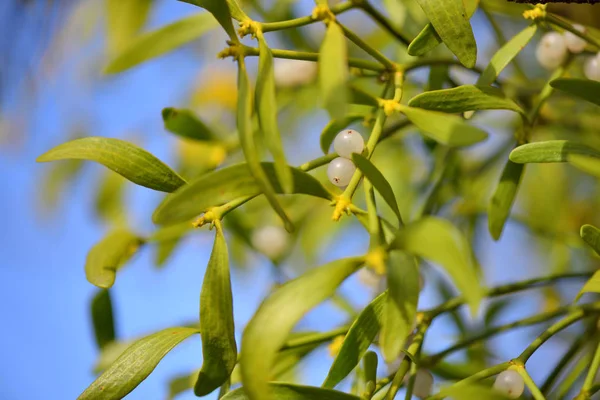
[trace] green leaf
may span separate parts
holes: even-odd
[[[124,194],[127,181],[120,175],[109,170],[106,170],[96,188],[94,203],[96,214],[103,220],[117,224],[126,222],[126,211],[124,201]]]
[[[179,136],[200,141],[212,141],[216,139],[214,134],[211,128],[207,126],[204,122],[197,118],[195,114],[189,110],[172,108],[165,108],[162,112],[162,116],[164,123],[165,129]]]
[[[192,389],[196,381],[197,373],[187,374],[179,375],[175,377],[170,380],[168,385],[169,389],[167,400],[173,400],[178,395]]]
[[[236,122],[241,145],[247,164],[249,171],[255,182],[267,199],[270,205],[283,221],[285,228],[288,232],[292,232],[294,228],[292,223],[276,196],[276,192],[273,185],[260,162],[258,151],[256,147],[252,122],[252,105],[253,97],[246,68],[245,62],[243,58],[238,58],[238,91],[237,114]]]
[[[260,189],[256,181],[252,176],[248,164],[244,163],[231,166],[202,175],[172,194],[167,196],[154,212],[153,221],[158,224],[168,224],[187,221],[212,207],[221,205],[240,197],[260,195]],[[322,186],[320,182],[310,175],[295,168],[291,168],[294,178],[294,186],[293,193],[310,195],[328,200],[332,200],[332,195]],[[273,163],[264,162],[260,164],[276,193],[284,193],[276,178]]]
[[[46,210],[51,211],[57,207],[59,202],[65,195],[69,184],[76,179],[78,175],[81,171],[84,164],[82,160],[68,160],[61,163],[57,163],[48,168],[47,172],[43,178],[40,187],[40,194],[44,194],[38,197],[41,206]]]
[[[568,157],[568,162],[582,171],[592,175],[596,177],[600,178],[600,159],[596,158],[593,158],[581,155],[574,154],[570,154]]]
[[[106,0],[107,43],[109,52],[111,55],[122,50],[124,46],[128,45],[146,22],[152,5],[153,0],[131,0],[127,1],[117,0]]]
[[[443,267],[450,276],[470,307],[473,317],[477,313],[482,297],[482,289],[476,271],[472,253],[469,243],[460,231],[447,220],[435,217],[426,217],[408,225],[400,231],[389,248],[400,249],[418,256]]]
[[[409,55],[414,56],[422,56],[436,47],[442,42],[442,40],[433,27],[431,23],[428,23],[422,30],[413,40],[408,47],[407,51]]]
[[[384,306],[387,296],[387,291],[377,297],[363,309],[351,326],[334,361],[322,386],[326,388],[333,388],[338,384],[359,364],[360,360],[367,351],[380,329]]]
[[[417,265],[414,257],[398,251],[389,252],[389,258],[387,264],[388,296],[384,309],[380,339],[380,345],[385,361],[391,363],[398,358],[408,336],[413,329],[415,321],[419,294],[419,275]]]
[[[498,77],[504,69],[525,47],[536,33],[537,29],[537,24],[532,24],[532,25],[524,29],[501,47],[494,55],[485,69],[479,77],[476,84],[482,86],[491,85]]]
[[[184,179],[153,155],[144,150],[125,141],[112,138],[88,137],[86,138],[78,139],[61,144],[38,157],[36,162],[45,162],[68,159],[81,159],[95,161],[118,173],[127,179],[139,185],[160,191],[169,192],[174,191],[185,183]]]
[[[326,154],[328,154],[331,146],[337,134],[342,130],[346,128],[353,123],[364,119],[364,114],[350,114],[340,119],[334,119],[330,120],[323,130],[321,134],[320,139],[321,150]]]
[[[462,0],[446,0],[442,2],[438,0],[416,0],[419,4],[429,19],[431,24],[441,39],[446,45],[457,57],[460,62],[468,68],[474,67],[477,59],[477,49],[475,40],[471,26]],[[429,47],[431,44],[431,39],[424,37],[419,40],[426,41]],[[421,49],[425,46],[417,46],[416,49]],[[415,48],[413,48],[411,54],[415,53]]]
[[[214,246],[207,267],[202,287],[200,302],[200,326],[202,341],[204,361],[196,383],[194,389],[195,396],[205,396],[221,386],[229,378],[237,361],[237,348],[235,340],[235,334],[232,297],[227,246],[220,223],[216,223],[216,232]]]
[[[224,29],[232,41],[239,42],[236,32],[233,26],[230,8],[230,4],[232,0],[223,1],[207,0],[178,0],[180,1],[198,6],[205,9],[210,12]]]
[[[284,343],[290,332],[300,319],[311,309],[333,295],[340,284],[364,263],[364,257],[356,257],[337,260],[323,266],[316,268],[301,276],[283,285],[263,302],[245,329],[242,338],[241,358],[240,362],[243,384],[245,389],[253,400],[264,400],[274,398],[281,399],[280,395],[273,397],[267,383],[271,378],[273,365],[278,351]]]
[[[349,76],[347,61],[348,57],[346,40],[342,30],[337,23],[330,23],[328,27],[320,49],[318,58],[319,78],[321,96],[324,106],[328,111],[332,119],[342,119],[346,114],[348,100],[349,96],[348,89],[346,84]]]
[[[99,377],[79,396],[77,400],[120,400],[132,391],[149,375],[164,356],[178,344],[193,334],[200,333],[197,328],[178,327],[166,329],[146,337],[134,343]]]
[[[588,293],[600,293],[600,271],[596,271],[592,277],[587,281],[577,295],[575,299],[575,302],[579,300],[583,294]]]
[[[596,105],[600,105],[600,82],[586,79],[579,79],[559,78],[550,82],[550,86],[554,88],[568,93],[569,94],[592,103]]]
[[[376,353],[372,351],[368,351],[363,358],[363,366],[365,377],[365,382],[371,382],[375,383],[377,379],[377,374],[378,358]]]
[[[360,169],[368,180],[372,183],[375,188],[380,194],[395,214],[400,226],[404,225],[402,219],[396,199],[392,187],[379,170],[366,158],[354,152],[352,155],[356,167]]]
[[[191,16],[151,32],[141,35],[124,48],[118,55],[109,62],[104,71],[107,74],[114,74],[122,72],[149,60],[163,55],[197,39],[210,30],[217,26],[215,19],[209,14],[203,13]]]
[[[125,229],[118,229],[109,234],[99,242],[89,251],[86,259],[85,270],[87,280],[94,285],[106,289],[111,287],[114,283],[117,270],[132,257],[144,241],[135,234]]]
[[[228,4],[231,15],[232,18],[240,22],[241,22],[248,18],[247,16],[242,10],[237,0],[226,0],[227,4]]]
[[[103,349],[108,344],[114,341],[116,336],[115,331],[113,313],[113,309],[109,290],[99,290],[91,301],[91,313],[95,336],[98,348]]]
[[[256,106],[258,119],[265,143],[273,157],[276,175],[286,195],[293,192],[293,176],[287,162],[277,121],[277,105],[276,98],[273,62],[273,56],[262,34],[258,34],[258,40],[260,52],[258,70],[258,74],[256,84]]]
[[[580,235],[585,242],[600,256],[600,230],[594,226],[586,224],[582,226],[580,231]]]
[[[452,147],[469,146],[487,139],[487,133],[478,128],[467,123],[457,116],[434,111],[425,110],[413,107],[401,106],[400,110],[422,133],[438,142]]]
[[[422,93],[412,98],[408,104],[409,106],[449,113],[460,113],[473,110],[487,110],[502,109],[516,111],[525,117],[525,111],[512,100],[506,97],[500,88],[488,86],[462,85],[454,88],[431,91]]]
[[[361,398],[356,396],[333,390],[307,386],[302,386],[289,383],[269,383],[266,387],[273,396],[274,399],[281,400],[361,400]],[[250,400],[259,399],[259,397],[255,397],[246,393],[248,388],[243,387],[230,392],[221,399],[224,400]]]
[[[552,140],[525,144],[514,149],[510,154],[510,160],[518,164],[529,163],[547,163],[570,162],[573,156],[583,156],[587,158],[600,158],[600,152],[583,144],[566,140]],[[578,158],[576,162],[580,162],[581,158]]]
[[[113,341],[108,343],[102,348],[99,356],[93,368],[94,374],[100,374],[111,366],[126,349],[132,345],[133,341]]]
[[[379,106],[379,102],[377,97],[360,88],[354,86],[350,86],[350,97],[349,102],[353,104],[357,104],[377,107]]]
[[[490,233],[494,240],[498,240],[502,233],[505,224],[510,214],[511,209],[517,194],[524,168],[524,164],[517,164],[508,159],[499,182],[492,197],[488,206],[488,226]]]

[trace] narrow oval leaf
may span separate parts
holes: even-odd
[[[409,101],[408,106],[451,113],[461,113],[466,111],[502,109],[514,111],[524,116],[526,115],[522,108],[512,100],[506,97],[501,89],[489,86],[463,85],[454,88],[430,91],[422,93],[414,97]]]
[[[203,351],[203,364],[194,388],[194,393],[198,396],[205,396],[218,388],[227,381],[237,362],[237,346],[235,340],[235,334],[232,297],[227,246],[220,223],[216,223],[216,232],[214,244],[203,281],[200,302],[200,327]]]
[[[119,229],[109,234],[99,242],[89,251],[86,259],[85,270],[87,280],[94,285],[106,289],[111,287],[114,283],[117,269],[130,259],[144,241],[134,233],[124,229]]]
[[[600,271],[596,271],[592,277],[587,281],[577,295],[575,299],[575,302],[579,300],[583,294],[588,293],[600,293]]]
[[[379,99],[375,96],[360,88],[354,86],[350,86],[349,91],[350,89],[350,95],[349,102],[353,104],[357,104],[378,107],[379,105]]]
[[[107,345],[115,340],[115,332],[112,303],[109,290],[99,290],[91,301],[91,312],[94,331],[98,348],[103,349]]]
[[[112,55],[120,51],[129,44],[146,22],[152,5],[152,0],[131,0],[127,1],[117,0],[108,0],[105,2],[106,8],[107,37],[108,53]]]
[[[292,232],[294,228],[292,223],[276,196],[276,192],[271,181],[269,179],[259,160],[259,156],[254,137],[254,130],[252,124],[252,101],[253,103],[252,89],[250,85],[244,59],[239,57],[238,62],[238,97],[236,121],[241,145],[249,170],[260,190],[265,196],[271,206],[283,221],[285,228],[288,232]]]
[[[600,159],[576,154],[570,154],[568,157],[568,162],[574,166],[582,171],[592,175],[596,177],[600,178]]]
[[[364,114],[350,114],[340,119],[332,119],[325,127],[321,133],[320,140],[321,149],[323,153],[328,154],[332,144],[337,134],[342,130],[346,128],[353,123],[364,119]]]
[[[278,127],[277,114],[278,109],[276,100],[275,83],[272,52],[268,46],[262,34],[258,34],[258,40],[260,52],[259,59],[258,74],[256,84],[256,102],[257,114],[262,134],[266,145],[273,157],[276,175],[285,193],[290,194],[293,190],[293,176],[285,156],[281,135]]]
[[[167,196],[154,212],[153,221],[158,224],[176,223],[189,220],[210,208],[224,204],[234,199],[246,196],[254,196],[260,194],[260,188],[251,174],[247,163],[238,164],[208,173],[197,178],[174,193]],[[294,183],[293,194],[304,194],[331,200],[333,196],[314,177],[296,168],[291,168],[293,175]],[[276,193],[284,193],[277,180],[273,163],[263,162],[261,166]]]
[[[149,60],[163,55],[197,39],[210,30],[216,27],[217,23],[211,14],[203,13],[188,17],[154,31],[141,35],[133,41],[119,54],[109,62],[104,71],[107,74],[114,74],[122,72]]]
[[[580,235],[585,242],[600,256],[600,230],[594,226],[586,224],[582,226],[580,231]]]
[[[340,284],[364,263],[364,257],[356,257],[337,260],[326,265],[316,268],[301,276],[283,285],[263,302],[245,329],[242,338],[241,357],[240,361],[243,384],[247,392],[253,400],[264,400],[274,398],[280,399],[279,395],[273,398],[273,393],[269,392],[268,382],[272,376],[272,369],[277,353],[296,324],[309,310],[333,295]]]
[[[376,353],[372,351],[368,351],[363,358],[363,366],[365,377],[365,383],[371,382],[375,383],[377,379],[377,375],[378,357]]]
[[[581,79],[559,78],[550,82],[550,86],[554,88],[568,93],[569,94],[592,103],[600,106],[600,82],[586,79]]]
[[[275,399],[280,400],[361,400],[360,397],[333,390],[307,386],[302,386],[289,383],[269,383],[267,386]],[[222,400],[253,400],[259,398],[247,394],[247,389],[243,387],[230,392],[223,397]]]
[[[187,3],[192,4],[205,9],[210,12],[224,29],[232,41],[237,42],[239,41],[232,22],[232,17],[230,9],[230,4],[232,0],[225,1],[205,0],[178,0]],[[239,7],[234,11],[239,12]]]
[[[187,374],[179,375],[171,379],[168,384],[169,389],[167,397],[167,400],[174,400],[178,395],[187,391],[193,389],[197,375],[197,373]]]
[[[389,363],[393,362],[399,357],[407,337],[413,329],[416,317],[419,293],[419,276],[417,264],[413,256],[397,251],[391,251],[387,263],[388,297],[384,309],[380,339],[380,345],[385,360]]]
[[[356,167],[360,169],[366,177],[380,194],[395,214],[398,220],[399,226],[403,225],[402,219],[396,199],[392,187],[379,170],[366,158],[354,152],[352,156]]]
[[[458,59],[465,67],[470,68],[474,67],[477,59],[477,47],[471,26],[462,0],[447,0],[443,1],[435,0],[417,0],[435,30],[441,39],[452,52],[456,55]]]
[[[387,292],[384,292],[374,299],[371,303],[367,305],[354,321],[345,337],[341,347],[334,361],[322,386],[326,388],[333,388],[343,380],[359,363],[380,330],[384,305],[387,297]]]
[[[349,74],[347,62],[348,57],[346,40],[342,30],[337,23],[331,22],[328,27],[320,49],[318,58],[319,78],[321,97],[323,104],[333,119],[342,119],[346,114],[348,98],[349,97],[347,85],[346,85]]]
[[[447,220],[435,217],[427,217],[410,224],[400,231],[390,246],[391,248],[400,249],[418,256],[439,265],[444,268],[464,297],[471,310],[473,317],[477,313],[482,297],[482,289],[477,276],[472,253],[469,243],[460,231]]]
[[[487,86],[492,84],[499,76],[504,69],[525,47],[536,33],[537,29],[537,24],[532,24],[532,25],[524,29],[503,45],[494,55],[485,69],[479,77],[476,84],[482,86]]]
[[[480,129],[467,123],[457,116],[434,111],[425,110],[413,107],[401,106],[400,111],[425,135],[438,142],[452,147],[469,146],[487,139],[487,133]]]
[[[120,400],[132,391],[149,375],[164,356],[178,344],[193,334],[200,332],[197,328],[177,327],[166,329],[146,337],[134,343],[99,377],[79,396],[77,400]]]
[[[538,142],[525,144],[514,149],[510,154],[510,160],[516,163],[546,163],[569,162],[571,156],[576,155],[594,158],[600,158],[600,152],[583,144],[566,140],[553,140],[549,141]]]
[[[524,165],[515,163],[510,160],[508,160],[501,175],[500,180],[490,201],[488,208],[488,226],[490,233],[494,240],[498,240],[502,233],[505,224],[510,214],[511,209],[515,199],[524,169]]]
[[[185,183],[184,179],[157,158],[148,152],[132,144],[122,140],[112,138],[88,137],[67,142],[60,145],[39,156],[35,161],[40,162],[45,162],[68,159],[79,159],[95,161],[118,173],[127,179],[139,185],[160,191],[173,192]]]
[[[212,141],[216,139],[212,130],[192,112],[190,110],[171,108],[165,108],[162,112],[162,116],[164,124],[166,130],[182,137],[201,141]]]

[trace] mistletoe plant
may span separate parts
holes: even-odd
[[[101,289],[92,304],[93,321],[103,360],[99,377],[81,394],[80,399],[122,399],[144,380],[168,352],[191,335],[201,334],[204,358],[199,372],[173,380],[172,395],[192,387],[198,397],[218,391],[222,400],[310,400],[395,399],[401,387],[409,398],[503,399],[521,397],[526,387],[533,399],[560,398],[577,391],[577,400],[590,399],[600,388],[595,379],[600,363],[597,320],[600,315],[600,302],[577,303],[583,293],[600,291],[600,273],[574,272],[565,266],[540,277],[497,287],[487,287],[471,247],[476,219],[487,215],[490,236],[498,241],[508,220],[520,221],[510,212],[528,163],[568,163],[592,177],[600,178],[600,151],[595,149],[600,88],[600,33],[550,13],[545,6],[508,5],[498,0],[416,0],[429,21],[415,37],[410,24],[397,24],[392,2],[386,2],[391,12],[383,14],[367,0],[347,0],[331,5],[325,0],[317,0],[311,15],[285,19],[290,9],[287,1],[269,11],[256,1],[241,5],[235,0],[186,0],[206,10],[136,39],[110,62],[105,72],[119,73],[195,39],[220,25],[228,37],[220,58],[232,58],[237,67],[236,135],[229,135],[185,109],[166,108],[162,115],[167,130],[189,140],[213,144],[220,152],[215,164],[202,171],[188,171],[186,179],[144,149],[119,139],[87,137],[61,144],[37,158],[41,162],[69,159],[94,160],[138,185],[168,193],[151,218],[159,228],[148,237],[119,227],[91,249],[84,267],[88,281]],[[154,243],[167,254],[182,237],[205,224],[214,229],[214,244],[201,289],[199,325],[168,328],[125,346],[115,338],[110,291],[120,267],[143,246]],[[228,237],[241,239],[279,264],[287,255],[285,233],[275,226],[257,227],[252,238],[242,218],[263,197],[289,233],[316,216],[306,216],[318,204],[330,202],[332,221],[358,220],[370,237],[367,254],[332,261],[279,284],[256,311],[236,343],[230,279]],[[489,324],[470,333],[458,309],[466,305],[472,318],[478,318],[484,300],[491,305],[485,316],[491,318],[494,298],[540,287],[549,290],[562,280],[587,279],[575,301],[505,325]],[[303,106],[295,97],[303,87],[317,88],[319,103],[331,117],[320,138],[323,154],[294,168],[288,164],[280,123],[283,111]],[[357,271],[362,278],[386,286],[360,313],[347,306],[350,321],[329,332],[293,332],[296,325],[310,310],[331,297],[343,303],[338,287]],[[410,131],[420,133],[419,146],[433,162],[429,172],[417,176],[419,198],[407,200],[409,190],[398,194],[398,171],[383,174],[383,158],[373,157],[377,148],[396,161],[409,154],[408,135]],[[549,339],[574,323],[586,327],[556,366],[548,365],[547,380],[537,384],[526,371],[529,358]],[[493,335],[537,323],[546,327],[521,353],[494,365],[482,349]],[[303,386],[281,376],[324,342],[329,343],[335,357],[321,387]],[[485,110],[508,110],[511,139],[478,158],[461,149],[487,140],[487,132],[472,122],[482,120]],[[453,296],[449,286],[439,286],[445,301],[431,309],[418,309],[423,262],[430,263],[449,276],[461,295]],[[426,353],[422,347],[432,322],[446,314],[453,317],[463,333],[453,345],[437,353]],[[477,67],[477,46],[469,19],[478,11],[495,29],[500,46],[483,70]],[[546,224],[520,220],[534,232],[588,253],[600,251],[600,230],[587,223],[579,233],[591,250]],[[544,86],[529,82],[517,58],[538,31],[546,31],[535,52],[539,65],[553,72]],[[353,11],[361,21],[371,20],[381,29],[377,35],[363,36],[342,21],[342,15]],[[318,52],[305,51],[311,43],[300,27],[320,24],[326,28]],[[507,40],[496,17],[519,19],[526,27]],[[492,186],[487,208],[479,208],[482,182]],[[570,129],[566,138],[549,135],[543,130],[554,125]],[[468,349],[467,363],[448,362],[448,355]],[[350,394],[334,389],[348,376],[354,377]],[[331,185],[310,171],[326,166]],[[274,41],[296,45],[294,50],[271,48]],[[496,164],[505,164],[499,179],[488,174]],[[583,352],[580,362],[565,376],[570,361]],[[386,376],[376,366],[382,360],[392,366]],[[282,73],[276,59],[293,60]],[[476,76],[476,84],[459,84],[467,76]],[[248,64],[253,57],[258,57],[257,74]],[[568,170],[576,179],[587,180],[576,170]],[[592,116],[592,129],[585,125],[585,116]],[[426,86],[419,71],[430,73]],[[512,63],[514,74],[501,74]],[[317,86],[312,84],[312,70],[317,74]],[[433,389],[434,378],[445,383]],[[264,161],[266,151],[273,161]]]

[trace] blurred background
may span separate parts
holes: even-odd
[[[164,195],[129,183],[97,164],[72,161],[36,165],[34,158],[59,143],[82,136],[118,137],[138,144],[188,177],[242,159],[238,151],[225,152],[222,146],[183,140],[165,131],[160,111],[166,107],[189,108],[225,133],[235,133],[236,64],[215,57],[226,46],[224,33],[217,28],[173,51],[117,75],[105,75],[105,66],[142,34],[204,11],[176,0],[132,0],[129,12],[119,1],[69,0],[3,0],[0,5],[0,205],[5,209],[0,237],[0,310],[2,315],[0,377],[1,400],[74,399],[93,381],[100,354],[96,346],[89,311],[96,288],[86,281],[83,267],[88,250],[115,226],[126,226],[143,236],[154,231],[151,214]],[[598,262],[582,244],[577,233],[582,223],[598,223],[598,186],[593,179],[563,165],[529,165],[514,211],[500,242],[492,241],[487,230],[485,207],[509,152],[517,118],[508,112],[480,112],[473,122],[491,132],[488,142],[450,155],[426,142],[411,128],[404,129],[382,143],[373,159],[391,182],[407,220],[422,205],[429,177],[445,163],[452,163],[434,199],[434,211],[458,224],[471,239],[486,284],[491,286],[567,270],[582,271],[597,268]],[[234,214],[226,228],[231,259],[237,338],[260,302],[277,283],[330,260],[367,251],[369,235],[350,217],[337,224],[330,220],[331,209],[320,200],[292,199],[286,202],[300,230],[286,237],[283,254],[270,254],[257,237],[260,228],[280,223],[260,198]],[[145,245],[120,272],[112,292],[118,340],[125,342],[170,326],[197,323],[199,293],[214,234],[204,227],[176,241]],[[277,63],[281,125],[290,164],[297,165],[320,156],[319,137],[329,118],[320,106],[310,67]],[[598,109],[557,95],[543,110],[535,138],[574,138],[597,146]],[[528,24],[519,16],[525,7],[501,0],[484,0],[472,20],[479,49],[478,65],[484,67],[498,47],[499,33],[508,39]],[[373,298],[379,282],[362,273],[345,282],[337,298],[318,307],[300,323],[298,330],[330,330],[345,322]],[[202,364],[201,340],[197,335],[175,348],[127,399],[167,399],[171,379],[194,373]],[[493,325],[509,322],[570,302],[583,282],[575,280],[548,290],[531,291],[489,305],[481,312]],[[517,355],[543,328],[537,325],[495,337],[486,347],[452,355],[449,361],[503,361]],[[517,60],[524,76],[510,67],[502,75],[511,94],[538,92],[550,75],[538,66],[533,55],[538,34]],[[403,48],[359,11],[350,11],[339,18],[399,63],[411,60]],[[314,3],[307,0],[263,1],[242,1],[244,9],[255,19],[272,21],[310,14]],[[385,0],[373,4],[410,37],[414,37],[427,22],[414,0]],[[425,352],[441,351],[463,334],[480,329],[483,320],[473,321],[460,313],[465,328],[449,317],[436,322],[425,341]],[[540,381],[583,328],[580,324],[551,340],[532,357],[530,373]],[[290,33],[268,35],[270,47],[317,51],[324,29],[318,23]],[[325,344],[306,357],[292,374],[299,381],[319,386],[333,361]],[[429,308],[453,293],[441,270],[425,264],[422,269],[426,281],[419,308]],[[559,13],[586,26],[600,23],[600,6],[567,5],[554,8]],[[428,68],[410,74],[406,100],[431,83]],[[448,73],[458,83],[474,83],[478,75],[452,67]],[[308,76],[303,82],[287,82],[300,70]],[[568,73],[580,77],[581,63],[578,58]],[[450,57],[448,51],[440,45],[434,55]],[[380,88],[373,82],[364,86],[375,94]],[[195,398],[189,389],[176,398]],[[357,122],[356,128],[366,136],[369,130]],[[364,57],[356,48],[349,48],[353,56]],[[323,167],[315,175],[326,181]],[[250,59],[251,74],[256,68],[256,59]],[[347,389],[353,383],[351,377],[343,383]]]

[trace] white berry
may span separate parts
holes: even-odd
[[[564,36],[556,32],[549,32],[543,36],[536,49],[536,57],[541,66],[546,69],[550,70],[558,68],[565,60],[568,54],[566,42]]]
[[[317,63],[302,60],[280,59],[274,59],[274,76],[275,82],[278,87],[287,88],[295,87],[307,84],[311,82],[315,79],[317,72]]]
[[[432,391],[433,383],[433,377],[431,373],[427,370],[423,369],[419,369],[416,373],[413,389],[413,394],[420,399],[424,399],[430,396]]]
[[[265,226],[254,230],[251,240],[254,248],[273,260],[275,260],[282,256],[287,249],[289,244],[288,237],[288,233],[282,227],[276,226]]]
[[[375,290],[379,289],[380,281],[386,277],[378,274],[370,268],[365,267],[359,270],[358,275],[359,280],[362,284],[371,289]]]
[[[338,157],[330,162],[328,166],[327,173],[330,182],[339,187],[344,187],[348,185],[356,169],[355,165],[349,159]]]
[[[587,43],[585,40],[574,34],[568,31],[565,31],[564,36],[567,48],[571,52],[576,54],[580,53],[584,50]],[[585,34],[585,27],[578,24],[574,24],[573,27],[578,31]]]
[[[524,390],[525,385],[523,379],[520,374],[516,371],[512,370],[506,370],[497,375],[494,385],[494,389],[506,395],[512,399],[516,399],[520,397]]]
[[[352,153],[356,153],[361,154],[364,149],[364,140],[360,133],[355,130],[347,129],[339,132],[335,138],[333,143],[335,152],[341,157],[352,159]]]
[[[600,81],[600,52],[594,56],[587,59],[584,64],[584,74],[588,79],[593,80]]]

